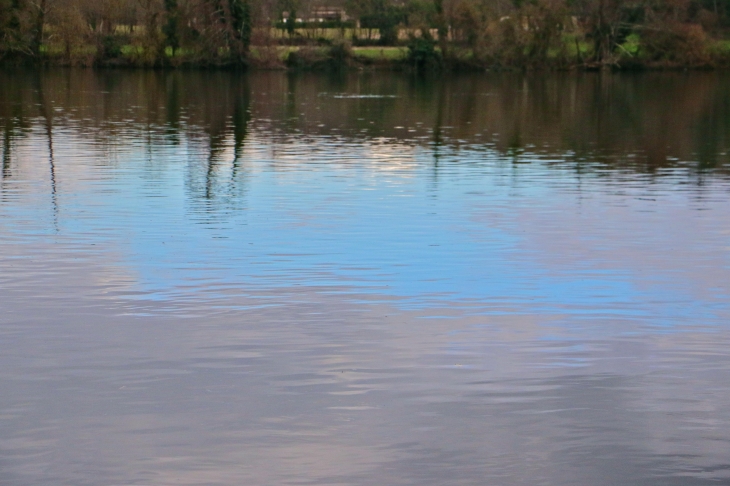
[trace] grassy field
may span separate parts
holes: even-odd
[[[357,59],[372,61],[398,61],[403,60],[407,56],[408,50],[406,47],[352,47],[352,56]]]

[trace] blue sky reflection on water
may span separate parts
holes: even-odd
[[[524,154],[517,175],[510,161],[489,150],[440,150],[440,167],[435,169],[432,150],[389,143],[386,156],[365,162],[362,148],[325,148],[327,138],[306,145],[288,144],[272,149],[257,139],[235,164],[231,153],[224,153],[212,169],[202,167],[195,147],[157,144],[153,151],[121,139],[111,168],[83,166],[95,156],[73,143],[57,148],[58,226],[65,237],[113,248],[118,261],[133,278],[137,298],[159,300],[180,297],[208,285],[207,298],[215,298],[217,287],[227,294],[237,288],[309,286],[391,298],[403,309],[479,304],[470,312],[549,312],[581,316],[626,317],[651,320],[653,326],[669,328],[695,318],[711,323],[727,307],[716,299],[698,299],[679,277],[653,275],[649,285],[628,254],[607,266],[597,251],[606,242],[589,227],[582,233],[581,220],[592,213],[591,204],[627,206],[635,220],[619,221],[608,214],[603,231],[616,231],[610,224],[652,224],[640,211],[657,210],[656,195],[668,208],[688,201],[664,198],[661,186],[639,185],[637,194],[617,196],[591,176],[579,182],[568,171],[546,166],[539,156]],[[586,237],[582,254],[574,256],[542,245],[541,225],[532,225],[529,216],[563,229],[567,238]],[[595,201],[584,202],[579,187]],[[637,197],[648,190],[655,191],[652,198]],[[71,179],[87,171],[90,177]],[[74,174],[63,174],[66,165]]]

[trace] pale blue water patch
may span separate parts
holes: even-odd
[[[227,291],[252,285],[279,288],[305,283],[323,289],[346,286],[352,294],[368,293],[396,297],[399,306],[411,309],[482,300],[520,302],[534,312],[560,312],[588,316],[597,314],[651,319],[669,327],[693,317],[712,320],[723,307],[687,297],[682,288],[665,281],[651,289],[637,289],[632,268],[596,269],[589,264],[583,271],[569,267],[559,272],[542,266],[530,250],[520,249],[527,227],[509,218],[524,208],[539,208],[547,201],[572,201],[576,183],[561,177],[560,171],[538,156],[522,153],[523,165],[514,167],[511,161],[490,150],[441,149],[438,172],[434,172],[432,152],[391,142],[383,148],[390,158],[377,158],[365,167],[360,149],[341,148],[339,152],[325,140],[311,139],[308,151],[264,143],[261,133],[250,140],[251,150],[234,162],[230,151],[208,167],[195,140],[173,144],[161,137],[149,148],[135,130],[123,132],[113,149],[113,164],[102,166],[86,164],[95,158],[80,141],[56,144],[57,183],[62,195],[55,225],[72,239],[74,234],[91,246],[109,247],[120,254],[122,264],[136,275],[137,298],[159,300],[196,291],[190,282],[212,286],[206,297],[216,299],[215,287]],[[50,205],[34,204],[17,227],[18,232],[28,231],[27,219],[49,220]],[[474,218],[474,207],[497,210],[503,222],[497,226]],[[586,192],[604,193],[592,176],[584,181]],[[45,224],[45,234],[53,234],[52,224]]]

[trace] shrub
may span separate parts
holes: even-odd
[[[659,63],[691,65],[703,65],[710,62],[707,37],[701,25],[697,24],[688,24],[677,22],[655,22],[643,31],[641,35],[640,49],[647,60]]]
[[[338,42],[334,42],[328,50],[327,55],[328,58],[333,67],[341,67],[346,65],[352,56],[351,47],[349,43],[342,41]]]
[[[419,37],[412,36],[408,44],[407,62],[413,66],[417,70],[422,70],[426,68],[436,68],[441,66],[441,53],[436,50],[436,42],[428,36],[424,35]]]
[[[101,59],[118,59],[123,55],[122,48],[125,44],[125,39],[118,35],[109,34],[101,37],[100,44],[100,55]]]

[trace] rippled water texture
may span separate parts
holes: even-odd
[[[431,80],[386,73],[335,76],[98,70],[0,72],[1,177],[0,182],[0,485],[20,485],[674,485],[730,484],[730,76],[718,73],[473,75]]]

